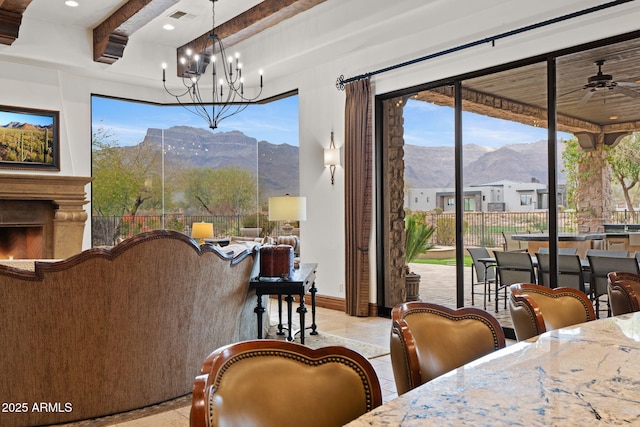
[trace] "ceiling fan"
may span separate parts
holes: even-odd
[[[594,63],[598,68],[597,74],[588,78],[588,83],[583,88],[586,92],[578,104],[580,106],[585,105],[596,92],[612,91],[636,98],[640,97],[640,93],[628,88],[631,87],[640,88],[640,83],[636,82],[632,82],[614,81],[612,74],[602,74],[602,67],[606,60],[599,60]]]

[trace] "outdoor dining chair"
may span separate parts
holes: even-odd
[[[482,294],[483,296],[484,308],[486,311],[487,299],[491,301],[491,284],[495,285],[497,280],[496,275],[496,271],[495,258],[492,258],[491,255],[486,247],[471,247],[467,249],[472,259],[471,280],[471,304],[475,305],[475,295],[480,293],[475,291],[476,286],[480,286],[484,288]]]
[[[627,250],[617,250],[595,249],[588,249],[586,252],[586,256],[593,256],[608,257],[623,258],[628,257],[629,253]]]
[[[532,258],[528,252],[495,252],[499,284],[495,290],[495,312],[499,312],[499,294],[500,290],[504,290],[504,308],[507,309],[507,292],[510,285],[518,283],[536,283],[535,272]]]
[[[585,283],[583,269],[580,259],[578,255],[569,255],[559,254],[557,263],[558,271],[557,283],[550,283],[550,254],[537,253],[536,258],[537,262],[538,284],[544,286],[551,288],[562,287],[567,287],[579,290],[589,296],[589,283]]]
[[[577,253],[577,248],[557,248],[557,253],[560,255],[576,255]],[[540,247],[537,253],[545,254],[549,254],[550,252],[549,247]]]
[[[503,231],[502,233],[504,241],[503,246],[504,251],[507,252],[519,251],[519,252],[528,250],[527,248],[522,246],[523,245],[521,241],[513,239],[513,235],[518,233],[512,232],[507,232]],[[526,242],[524,245],[526,246]]]

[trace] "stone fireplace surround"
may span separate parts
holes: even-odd
[[[89,202],[86,197],[85,186],[92,181],[90,177],[82,177],[50,175],[0,174],[0,230],[4,227],[42,227],[42,258],[62,259],[81,252],[85,225],[88,215],[83,206]]]

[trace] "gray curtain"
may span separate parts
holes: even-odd
[[[369,312],[370,277],[369,270],[369,245],[371,232],[372,214],[372,110],[370,80],[364,79],[349,83],[346,87],[345,126],[345,168],[346,270],[346,313],[355,316],[368,316]]]

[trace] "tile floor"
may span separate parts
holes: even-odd
[[[349,316],[342,312],[321,308],[317,308],[317,327],[324,332],[388,348],[389,342],[390,320],[386,318],[362,318]],[[454,308],[456,307],[455,277],[455,267],[421,264],[411,264],[412,269],[421,276],[420,296],[421,300],[439,303]],[[112,424],[108,427],[187,427],[189,423],[189,405],[175,410],[170,410],[162,413],[117,424]],[[380,380],[384,402],[397,397],[389,354],[371,360]],[[510,319],[508,311],[501,304],[499,314],[494,312],[494,305],[489,304],[487,310],[499,320],[503,326],[510,326]],[[273,306],[269,309],[272,314],[272,323],[277,323],[277,306]],[[465,289],[465,305],[470,307],[471,301],[469,291]],[[470,268],[465,268],[465,283],[470,283]],[[482,300],[476,296],[476,307],[482,308]]]

